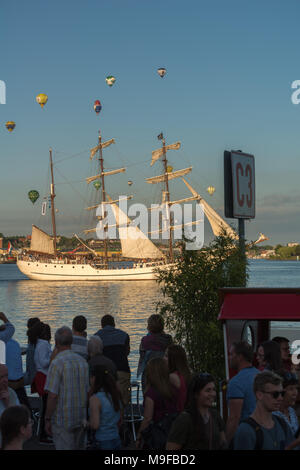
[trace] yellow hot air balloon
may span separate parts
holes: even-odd
[[[171,166],[167,166],[167,172],[170,173],[173,171],[173,167]]]
[[[40,93],[42,94],[37,95],[36,100],[40,105],[42,108],[46,104],[48,100],[48,96],[46,94]]]
[[[207,192],[211,195],[213,195],[215,191],[215,187],[211,186],[210,185],[207,189]]]

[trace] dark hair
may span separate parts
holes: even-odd
[[[277,371],[276,370],[276,374],[282,378],[282,382],[283,388],[285,388],[290,385],[298,385],[298,379],[297,375],[286,370],[282,369]]]
[[[72,326],[74,330],[78,332],[82,332],[86,330],[87,326],[87,321],[85,317],[81,315],[77,316],[73,319],[73,321]]]
[[[41,321],[37,321],[39,322],[34,323],[34,325],[29,328],[27,332],[28,339],[29,343],[36,345],[37,341],[40,337],[41,333],[42,334],[44,322],[43,324]]]
[[[264,360],[266,363],[266,369],[271,370],[273,371],[282,369],[282,363],[280,347],[278,343],[274,341],[270,340],[271,341],[266,341],[260,344],[264,351]]]
[[[0,427],[2,435],[2,449],[14,439],[19,435],[22,426],[26,427],[31,419],[29,410],[26,406],[22,405],[15,406],[11,406],[5,409],[2,414],[0,420]]]
[[[42,323],[42,329],[39,338],[42,339],[49,341],[51,340],[51,329],[49,325],[44,323]]]
[[[162,316],[158,314],[152,314],[148,319],[148,329],[150,333],[159,333],[163,332],[164,326],[164,321]]]
[[[112,315],[106,314],[108,315],[104,315],[101,320],[101,324],[102,328],[109,325],[114,327],[115,325],[114,317]]]
[[[277,336],[273,338],[272,337],[272,341],[274,341],[278,343],[278,344],[285,343],[285,342],[289,343],[289,339],[285,338],[286,337]]]
[[[186,353],[183,347],[175,344],[172,344],[167,347],[169,373],[178,372],[182,375],[185,381],[187,386],[191,378],[191,373],[188,365]]]
[[[168,366],[165,360],[161,357],[157,357],[149,360],[146,366],[145,374],[146,380],[146,388],[152,386],[161,396],[167,400],[173,400],[174,391],[171,384],[169,376],[169,371]]]
[[[193,424],[194,429],[193,433],[197,435],[201,441],[206,441],[207,439],[204,422],[202,417],[198,410],[197,400],[197,396],[204,387],[210,383],[215,383],[214,377],[209,373],[201,373],[193,374],[190,383],[188,387],[187,398],[185,409],[191,416]]]
[[[41,321],[40,320],[38,317],[31,317],[33,318],[29,318],[27,322],[27,327],[28,329],[32,327],[35,324]]]
[[[115,379],[109,371],[102,365],[95,365],[91,370],[91,377],[96,377],[93,386],[93,392],[94,394],[103,389],[106,395],[110,398],[111,397],[115,411],[120,411],[120,394],[117,388]]]
[[[238,342],[233,342],[232,345],[234,349],[236,355],[240,355],[248,362],[252,363],[253,357],[253,350],[250,344],[245,341],[242,341]]]

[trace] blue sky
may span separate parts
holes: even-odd
[[[97,135],[100,128],[104,140],[114,137],[117,144],[105,151],[106,168],[115,168],[127,165],[127,175],[112,176],[108,183],[111,196],[128,192],[127,180],[134,181],[130,191],[137,201],[148,204],[158,197],[157,190],[144,183],[144,178],[161,173],[160,162],[150,167],[151,151],[159,147],[157,136],[163,130],[168,144],[180,140],[182,144],[181,150],[167,153],[171,164],[176,169],[192,165],[194,170],[190,179],[196,188],[219,212],[223,212],[223,150],[240,149],[255,156],[256,172],[256,219],[246,224],[246,237],[254,240],[260,231],[269,235],[271,244],[300,241],[299,190],[300,160],[300,105],[293,105],[291,83],[300,78],[299,55],[299,2],[295,0],[284,2],[277,0],[228,1],[176,0],[125,0],[49,1],[3,2],[0,13],[0,34],[2,45],[0,79],[6,81],[7,101],[5,105],[0,104],[1,175],[0,183],[0,231],[5,234],[30,233],[32,222],[47,228],[41,213],[42,197],[47,194],[47,180],[49,148],[53,148],[56,172],[56,197],[58,233],[69,235],[85,225],[83,208],[91,199],[84,178],[93,174],[96,164],[89,161],[89,149],[97,144]],[[37,189],[41,196],[34,206],[26,199],[29,189]],[[49,100],[44,110],[35,102],[37,93],[47,93]],[[174,197],[186,194],[181,182],[175,182]],[[109,89],[104,78],[111,73],[117,78],[115,85]],[[97,98],[103,103],[100,115],[94,114],[93,103]],[[9,119],[16,122],[16,129],[10,134],[4,126]],[[162,80],[156,70],[161,66],[166,67],[168,73]],[[216,191],[212,197],[205,192],[208,185],[215,185]]]

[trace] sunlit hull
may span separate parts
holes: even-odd
[[[66,264],[62,262],[47,262],[18,260],[17,265],[20,271],[28,277],[35,280],[72,281],[126,281],[131,280],[135,281],[142,280],[154,280],[157,278],[156,269],[164,269],[169,267],[172,265],[156,265],[140,264],[135,267],[129,268],[103,269],[98,269],[88,264]]]

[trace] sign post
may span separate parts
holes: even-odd
[[[225,203],[225,217],[238,219],[239,233],[239,241],[242,251],[245,252],[245,219],[255,218],[255,172],[254,155],[244,153],[241,151],[224,151],[224,181]]]

